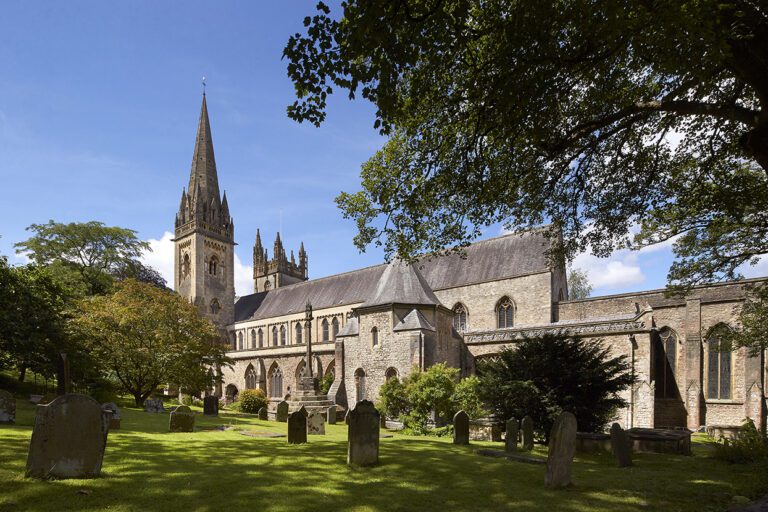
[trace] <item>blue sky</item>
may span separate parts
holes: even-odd
[[[373,247],[361,256],[352,244],[354,225],[342,218],[332,199],[340,192],[359,189],[359,167],[384,141],[372,127],[374,108],[364,101],[349,102],[343,94],[331,99],[327,121],[320,129],[288,120],[284,109],[293,99],[293,90],[280,55],[289,35],[302,29],[302,18],[314,11],[315,2],[151,1],[112,2],[74,1],[4,2],[0,36],[0,252],[18,263],[12,244],[28,237],[24,227],[52,219],[63,222],[95,220],[134,229],[156,249],[145,260],[167,276],[172,275],[171,233],[182,187],[187,183],[200,104],[201,76],[207,76],[208,101],[221,188],[227,191],[238,242],[236,272],[237,294],[250,293],[251,250],[257,226],[269,251],[278,228],[287,250],[297,250],[302,239],[308,251],[311,277],[319,277],[381,262],[383,255]],[[661,287],[672,256],[668,246],[639,253],[620,252],[605,260],[580,255],[575,264],[588,269],[597,294]],[[499,226],[488,228],[486,237],[500,234]]]

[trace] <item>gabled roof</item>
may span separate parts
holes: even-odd
[[[351,317],[348,321],[344,327],[336,336],[337,338],[342,337],[353,336],[357,336],[359,333],[359,323],[357,317]]]
[[[465,259],[459,253],[441,257],[424,258],[415,264],[424,281],[432,291],[548,271],[550,266],[544,253],[551,245],[541,229],[527,233],[506,235],[477,242],[464,249]],[[235,322],[253,319],[261,319],[302,312],[308,299],[316,310],[332,307],[358,304],[374,300],[382,275],[389,266],[383,264],[295,284],[241,297],[235,305]]]
[[[429,285],[419,271],[416,265],[411,265],[400,259],[395,259],[384,270],[373,293],[361,307],[364,308],[396,303],[418,305],[439,305],[440,303]]]
[[[397,332],[415,330],[422,330],[435,331],[435,329],[427,320],[419,310],[413,309],[400,323],[393,328],[393,331]]]

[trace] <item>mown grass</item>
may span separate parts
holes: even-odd
[[[735,494],[755,498],[768,489],[768,467],[757,465],[728,465],[711,458],[711,448],[703,438],[696,439],[693,457],[648,454],[636,456],[634,468],[616,469],[610,455],[577,455],[574,468],[574,487],[564,490],[550,490],[543,486],[544,466],[476,456],[474,449],[493,443],[476,443],[470,446],[454,446],[449,439],[399,436],[382,440],[379,466],[357,470],[346,466],[346,426],[328,424],[326,436],[311,436],[306,445],[288,445],[285,438],[251,438],[234,431],[202,430],[230,424],[249,431],[286,432],[286,424],[260,421],[249,415],[222,414],[219,418],[197,417],[196,433],[168,434],[168,415],[155,415],[124,407],[121,431],[110,431],[101,479],[42,481],[23,478],[34,408],[19,399],[17,426],[0,426],[0,511],[282,511],[317,510],[418,511],[477,510],[619,511],[725,511]],[[535,454],[545,456],[545,449],[537,446]]]

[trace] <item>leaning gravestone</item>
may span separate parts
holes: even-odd
[[[264,406],[260,408],[258,412],[258,416],[259,420],[268,420],[268,410],[266,406]]]
[[[632,466],[632,455],[630,442],[627,434],[618,423],[613,423],[610,432],[611,447],[617,462],[618,467],[627,467]]]
[[[507,452],[513,452],[517,451],[517,447],[519,431],[519,427],[518,422],[516,418],[513,417],[506,421],[506,427],[505,450]]]
[[[37,406],[34,426],[27,459],[26,476],[38,478],[92,478],[100,475],[109,427],[110,411],[103,411],[99,403],[91,397],[78,394],[65,394],[52,401],[50,404]]]
[[[528,451],[532,451],[534,443],[533,434],[533,421],[530,416],[526,416],[521,420],[522,440],[522,446],[523,450]]]
[[[328,424],[336,424],[337,418],[337,409],[335,405],[331,405],[327,410],[326,415],[326,420]]]
[[[288,425],[288,444],[302,444],[307,442],[307,412],[303,405],[300,409],[290,414],[287,419]]]
[[[214,395],[204,397],[203,402],[203,412],[205,416],[218,416],[219,408],[219,397]]]
[[[169,428],[169,432],[193,432],[194,428],[195,418],[194,414],[188,406],[181,405],[172,409],[170,413]]]
[[[347,461],[348,465],[366,466],[378,463],[380,416],[371,401],[363,400],[356,404],[354,408],[349,411],[346,417],[348,425],[348,448]]]
[[[453,434],[453,444],[465,445],[469,444],[469,417],[465,411],[461,410],[454,415],[453,420],[454,433]]]
[[[566,487],[571,485],[571,477],[572,463],[576,448],[577,419],[571,412],[563,412],[556,419],[551,431],[549,442],[549,452],[547,460],[547,467],[545,477],[545,485],[551,487]]]
[[[145,412],[154,413],[164,413],[165,409],[163,404],[163,400],[159,398],[155,399],[149,399],[145,400],[144,405]]]
[[[308,415],[307,422],[307,433],[310,435],[325,435],[325,418],[324,414],[320,411],[314,411]]]
[[[103,411],[109,411],[111,414],[109,422],[109,430],[119,430],[121,427],[121,417],[120,412],[118,406],[114,403],[105,403],[101,406]]]
[[[16,399],[12,394],[4,390],[0,390],[0,423],[15,423],[16,409]]]
[[[276,412],[276,421],[281,422],[285,422],[288,420],[288,416],[289,406],[287,401],[283,400],[277,405]]]

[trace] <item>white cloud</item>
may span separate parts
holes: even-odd
[[[742,274],[747,278],[763,277],[768,276],[768,255],[762,255],[759,259],[756,265],[752,265],[746,264],[742,265],[739,269]]]
[[[160,239],[151,239],[147,240],[150,246],[151,250],[144,253],[141,258],[142,263],[151,267],[158,271],[167,282],[169,287],[173,288],[174,280],[174,251],[173,234],[166,231]],[[234,270],[235,292],[237,296],[247,295],[253,292],[253,283],[252,279],[253,267],[245,265],[241,262],[240,258],[235,253],[234,262]]]
[[[587,253],[580,254],[573,260],[572,267],[582,269],[587,273],[590,283],[596,288],[616,289],[645,282],[646,278],[637,262],[637,252],[622,250],[617,251],[607,258],[599,258]]]

